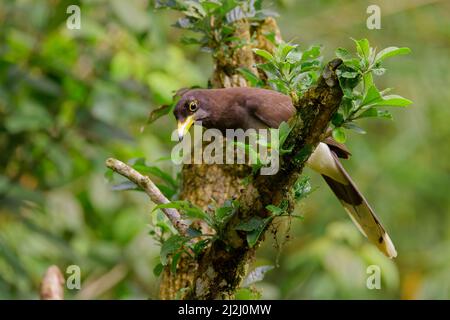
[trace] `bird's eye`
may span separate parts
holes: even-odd
[[[188,108],[190,112],[195,112],[197,110],[198,106],[198,102],[195,100],[191,101],[190,101],[188,105]]]

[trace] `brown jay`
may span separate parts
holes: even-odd
[[[218,129],[223,132],[227,129],[258,129],[271,127],[276,128],[283,122],[293,116],[296,110],[290,97],[275,91],[256,88],[228,88],[226,89],[198,89],[186,90],[181,93],[181,97],[174,109],[174,114],[178,124],[178,134],[181,140],[194,122],[201,121],[203,127]],[[348,158],[350,154],[346,146],[329,137],[320,143],[307,161],[307,165],[316,172],[320,173],[360,231],[389,258],[396,257],[397,253],[391,240],[378,218],[364,197],[343,167],[338,158]]]

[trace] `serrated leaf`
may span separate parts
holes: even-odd
[[[392,46],[394,47],[389,47],[382,50],[376,55],[375,60],[377,63],[381,63],[384,59],[398,55],[401,55],[408,54],[412,51],[409,48],[405,47],[400,48],[396,47]]]

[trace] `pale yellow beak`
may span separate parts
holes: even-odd
[[[178,122],[178,128],[177,128],[179,140],[181,141],[188,131],[192,125],[195,121],[193,117],[193,115],[191,115],[186,118],[184,122]]]

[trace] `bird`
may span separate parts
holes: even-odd
[[[220,130],[223,134],[228,129],[244,129],[278,128],[283,121],[288,121],[296,112],[291,97],[276,91],[268,89],[247,87],[236,87],[232,88],[206,89],[186,89],[179,93],[179,99],[173,110],[177,123],[178,136],[181,141],[193,124],[200,121],[202,126],[208,129],[214,128]],[[376,214],[367,201],[341,163],[339,158],[348,159],[351,154],[345,145],[338,142],[328,135],[316,148],[307,160],[306,165],[321,175],[361,233],[385,255],[389,258],[395,258],[397,254],[394,244]]]

